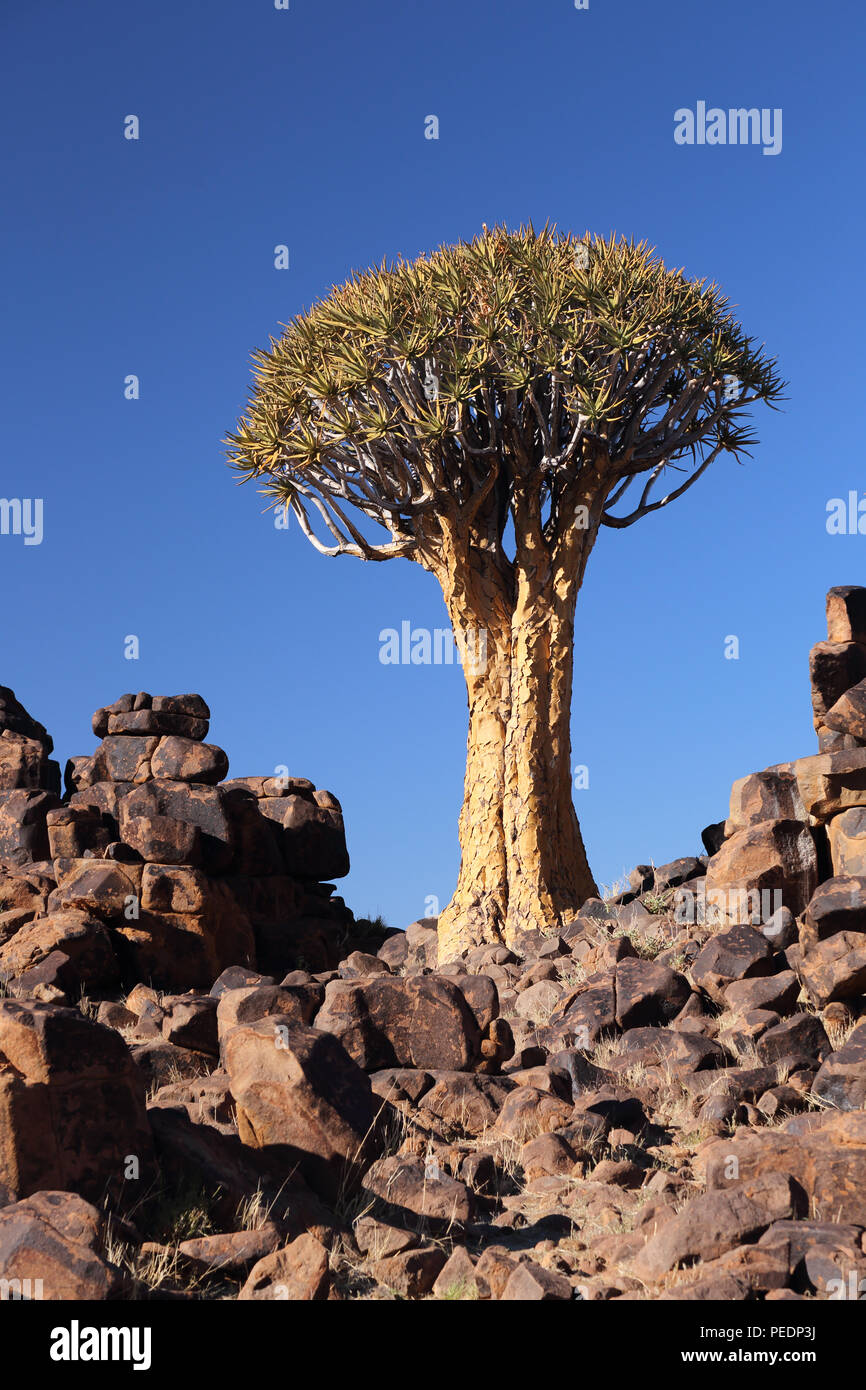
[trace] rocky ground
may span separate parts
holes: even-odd
[[[227,779],[226,755],[206,742],[209,714],[200,696],[125,696],[93,717],[98,751],[68,764],[64,799],[49,737],[6,689],[0,694],[0,1279],[11,1296],[96,1299],[789,1300],[859,1297],[866,1257],[866,589],[838,589],[828,596],[829,639],[811,653],[813,699],[820,752],[735,782],[728,820],[703,831],[705,854],[634,870],[625,889],[586,904],[562,930],[533,930],[504,945],[477,945],[458,960],[439,963],[435,919],[396,932],[354,919],[329,882],[349,869],[339,802],[301,777]]]

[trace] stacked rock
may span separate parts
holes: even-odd
[[[207,986],[230,964],[283,972],[300,965],[325,969],[336,956],[350,913],[323,880],[345,875],[349,867],[341,809],[338,800],[303,778],[247,778],[225,783],[229,760],[221,748],[205,742],[211,713],[201,695],[152,696],[143,692],[125,695],[93,716],[93,731],[102,740],[92,755],[70,759],[66,769],[66,803],[47,792],[10,794],[42,796],[38,826],[21,826],[5,858],[42,873],[33,893],[50,885],[43,909],[31,898],[15,904],[37,920],[22,933],[19,915],[13,940],[3,947],[3,911],[0,915],[0,969],[16,980],[53,985],[68,993],[70,984],[103,989],[112,975],[173,990]],[[21,725],[29,718],[13,698],[6,703]],[[53,952],[57,969],[44,964]]]
[[[59,764],[50,758],[54,745],[44,726],[33,719],[15,697],[11,689],[0,686],[0,856],[18,863],[44,858],[48,850],[44,816],[50,808],[59,804],[60,778]]]
[[[734,783],[722,846],[708,862],[706,892],[729,922],[741,920],[744,893],[756,904],[762,893],[787,909],[796,922],[789,927],[792,939],[784,942],[790,962],[816,1007],[859,997],[866,989],[866,587],[847,586],[831,589],[827,596],[828,640],[819,642],[809,654],[813,713],[820,753],[756,772]]]

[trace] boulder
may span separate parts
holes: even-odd
[[[52,985],[76,1002],[82,991],[99,992],[111,990],[119,981],[118,964],[109,932],[100,921],[79,910],[70,909],[53,912],[22,926],[0,950],[0,974],[13,983],[17,992],[34,990],[39,984]]]
[[[238,1296],[239,1301],[264,1300],[291,1301],[327,1301],[330,1282],[328,1251],[312,1234],[303,1234],[286,1246],[260,1259],[253,1269]]]
[[[623,1029],[668,1022],[678,1014],[691,995],[691,987],[684,976],[662,965],[635,957],[628,957],[617,963],[615,975],[616,1022]]]
[[[823,1115],[795,1116],[785,1122],[779,1130],[738,1129],[731,1138],[713,1142],[703,1151],[709,1190],[734,1191],[743,1183],[775,1173],[792,1178],[802,1192],[800,1214],[806,1215],[805,1199],[810,1214],[817,1220],[863,1225],[863,1190],[866,1183],[866,1113],[859,1111],[841,1114],[831,1111]]]
[[[328,1199],[337,1197],[342,1187],[356,1187],[375,1152],[377,1140],[374,1130],[379,1104],[373,1095],[368,1078],[331,1034],[297,1025],[292,1018],[278,1015],[238,1027],[224,1040],[224,1064],[237,1108],[241,1141],[254,1148],[279,1148],[289,1165],[297,1165],[316,1191]]]
[[[105,1234],[104,1218],[98,1209],[74,1193],[66,1191],[43,1190],[0,1210],[0,1284],[3,1288],[2,1299],[17,1298],[51,1301],[101,1301],[118,1295],[121,1283],[120,1272],[109,1264],[101,1252]]]
[[[160,739],[150,758],[151,773],[153,777],[200,784],[215,785],[227,776],[229,763],[226,753],[215,745],[175,735],[170,735]]]
[[[842,1111],[866,1110],[866,1022],[861,1022],[856,1026],[840,1049],[826,1056],[812,1084],[811,1093],[827,1105]]]
[[[150,1132],[146,1116],[144,1082],[123,1040],[116,1031],[88,1021],[76,1010],[8,999],[0,1001],[0,1181],[20,1198],[47,1188],[69,1190],[96,1202],[108,1191],[116,1199],[125,1193],[140,1197],[146,1189],[152,1157]]]
[[[796,964],[797,972],[814,1006],[820,1008],[833,1001],[852,999],[866,993],[866,936],[859,932],[841,931],[809,948]],[[791,957],[794,947],[788,953]]]
[[[735,832],[708,862],[706,880],[706,895],[708,910],[714,910],[721,921],[735,923],[764,921],[781,905],[788,907],[796,917],[802,912],[817,886],[818,874],[817,852],[811,830],[798,819],[770,819]]]
[[[390,1067],[466,1071],[479,1059],[481,1036],[477,1020],[458,985],[442,976],[419,976],[402,979],[379,975],[356,981],[335,980],[326,987],[324,1004],[315,1020],[315,1027],[333,1034],[361,1067],[370,1072]]]
[[[852,807],[829,819],[826,826],[832,863],[833,874],[839,877],[866,877],[866,806]]]

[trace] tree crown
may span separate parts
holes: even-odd
[[[681,495],[721,452],[741,457],[755,440],[743,417],[757,400],[774,406],[784,391],[774,363],[740,328],[718,286],[666,268],[648,245],[620,238],[584,238],[529,226],[512,233],[501,227],[419,258],[358,273],[289,324],[268,349],[254,352],[254,387],[245,413],[228,439],[229,459],[243,479],[258,478],[272,504],[291,507],[309,539],[326,554],[349,553],[377,559],[420,551],[445,521],[472,528],[483,516],[486,534],[501,537],[509,515],[519,527],[521,507],[535,507],[546,541],[555,542],[572,523],[575,499],[590,499],[596,525],[625,526]],[[659,478],[686,462],[686,480],[655,501],[650,494]],[[638,477],[646,480],[637,507],[618,517],[611,510]],[[388,541],[370,539],[370,523],[387,531]]]

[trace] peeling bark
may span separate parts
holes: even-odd
[[[575,602],[597,528],[573,532],[552,557],[542,538],[538,516],[521,516],[521,537],[509,582],[487,553],[448,547],[447,561],[436,567],[454,630],[475,627],[487,631],[487,666],[481,671],[464,665],[469,707],[466,777],[460,823],[461,865],[455,894],[439,920],[440,960],[481,942],[509,944],[521,930],[559,928],[596,889],[588,864],[572,797],[570,722]]]

